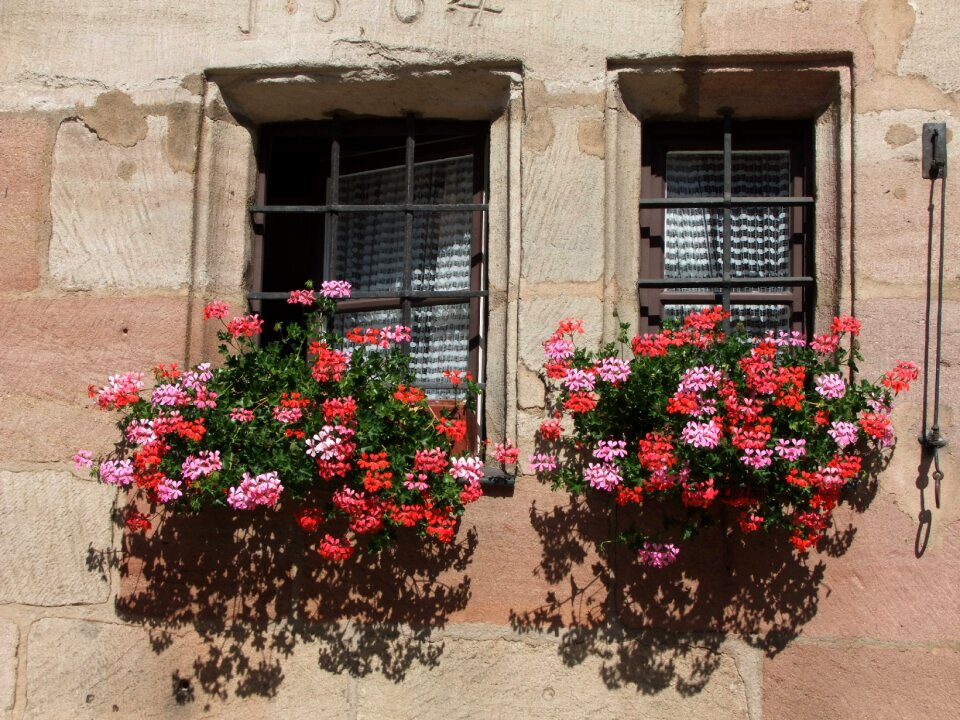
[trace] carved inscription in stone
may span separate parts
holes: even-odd
[[[342,14],[343,0],[283,0],[281,6],[288,16],[298,14],[302,5],[309,13],[309,8],[313,8],[313,15],[318,22],[325,23],[332,22]],[[504,9],[497,0],[447,0],[447,10],[451,12],[466,12],[471,13],[470,26],[479,25],[486,14],[501,14]],[[397,21],[406,24],[411,24],[419,21],[425,13],[425,0],[390,0],[393,14]],[[253,32],[257,14],[257,0],[246,0],[240,7],[238,22],[238,28],[245,36]]]
[[[246,35],[251,33],[253,26],[254,19],[256,11],[256,0],[247,0],[247,3],[240,3],[240,15],[238,25],[240,32]]]
[[[419,20],[423,14],[425,5],[423,0],[393,0],[393,11],[396,18],[401,22],[407,24],[413,23]]]
[[[448,11],[452,12],[459,11],[467,11],[473,13],[470,22],[470,26],[479,26],[486,13],[499,14],[503,12],[504,8],[493,0],[448,0]]]
[[[338,16],[340,12],[340,0],[316,0],[314,14],[317,20],[324,23],[330,22]]]

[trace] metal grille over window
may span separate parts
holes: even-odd
[[[735,326],[742,324],[745,330],[752,335],[761,336],[769,330],[778,331],[786,331],[790,329],[791,308],[787,305],[736,305],[731,305],[731,324]],[[670,319],[681,320],[689,313],[708,309],[708,305],[680,304],[672,304],[664,306],[664,317]]]
[[[720,277],[723,272],[723,210],[719,208],[672,208],[666,210],[664,242],[664,277],[669,278],[701,278]],[[790,254],[789,216],[786,207],[738,207],[731,212],[731,272],[734,277],[785,277],[789,274]],[[788,197],[790,182],[789,152],[733,152],[732,192],[734,197]],[[667,197],[689,198],[723,195],[723,156],[721,152],[669,152],[667,156],[666,173]],[[786,288],[774,287],[768,291],[784,292]],[[757,291],[761,288],[749,287],[742,290]]]
[[[372,291],[401,292],[403,288],[405,213],[357,212],[343,215],[338,224],[337,251],[334,262],[341,279],[349,280],[354,286]],[[425,291],[470,290],[472,212],[417,213],[413,222],[412,289]],[[419,205],[472,202],[473,176],[473,158],[469,156],[414,164],[414,202]],[[398,204],[404,202],[406,192],[404,167],[370,171],[341,176],[341,202],[352,205]]]
[[[269,126],[263,129],[259,202],[252,210],[259,231],[251,304],[264,315],[266,327],[298,310],[285,305],[286,292],[308,280],[345,279],[353,285],[353,299],[341,302],[332,326],[341,332],[356,326],[408,325],[413,333],[408,347],[419,382],[433,398],[444,398],[450,387],[442,372],[448,369],[470,371],[481,378],[483,318],[486,293],[484,265],[487,203],[486,180],[486,126],[474,123],[406,119],[398,121],[367,119]]]
[[[647,131],[644,140],[644,197],[641,201],[641,235],[645,244],[639,285],[645,330],[655,328],[665,318],[678,318],[693,310],[718,303],[731,312],[731,324],[742,323],[749,333],[760,335],[769,330],[809,329],[813,300],[812,251],[809,235],[813,198],[806,194],[809,160],[804,144],[807,135],[792,124],[789,133],[778,139],[774,122],[759,134],[745,124],[735,151],[733,124],[729,118],[721,129],[714,125],[672,125],[666,131]]]

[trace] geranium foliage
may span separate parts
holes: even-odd
[[[411,340],[408,327],[354,328],[341,335],[329,330],[327,320],[336,310],[336,299],[350,297],[349,283],[328,280],[318,292],[310,288],[291,292],[288,302],[304,306],[306,324],[291,323],[278,329],[280,339],[262,346],[257,342],[263,321],[255,314],[229,318],[226,303],[214,300],[204,308],[204,320],[224,324],[218,333],[222,365],[215,367],[207,361],[184,371],[173,365],[156,365],[150,384],[141,371],[112,376],[104,387],[89,390],[100,409],[120,411],[121,439],[115,453],[94,463],[90,451],[79,451],[74,460],[105,483],[133,489],[160,510],[196,512],[214,506],[228,506],[241,513],[282,506],[294,509],[301,528],[318,536],[319,554],[331,559],[347,559],[359,544],[375,550],[392,542],[403,527],[422,537],[450,543],[465,505],[481,497],[482,459],[461,450],[467,433],[466,412],[474,410],[479,387],[469,373],[446,371],[456,400],[433,408],[416,381],[403,345]],[[150,517],[131,511],[126,525],[134,531],[150,527]]]
[[[739,527],[744,533],[785,527],[797,552],[805,552],[821,538],[844,488],[856,483],[863,473],[863,452],[893,443],[890,415],[894,396],[918,376],[915,364],[902,361],[878,382],[852,381],[860,355],[856,340],[861,324],[852,317],[835,318],[829,333],[815,336],[809,343],[800,332],[779,332],[757,340],[740,331],[724,335],[719,325],[728,315],[719,307],[689,314],[681,324],[670,326],[658,333],[629,338],[627,325],[621,325],[619,339],[593,352],[576,346],[575,337],[584,331],[580,320],[564,320],[545,342],[545,373],[552,387],[553,415],[540,425],[538,452],[530,458],[530,470],[575,494],[597,492],[611,495],[618,506],[660,502],[666,518],[655,535],[632,529],[618,538],[632,544],[642,565],[663,566],[676,560],[680,541],[691,538],[712,517],[710,508],[723,504],[735,508]],[[843,348],[845,335],[851,339],[850,350]]]

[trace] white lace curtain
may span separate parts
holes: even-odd
[[[683,208],[665,210],[664,245],[664,278],[696,279],[721,276],[723,267],[723,208]],[[784,277],[790,274],[790,235],[788,207],[767,206],[733,209],[731,221],[731,273],[733,277]],[[734,197],[788,196],[790,192],[790,158],[788,152],[734,152],[732,159],[732,193]],[[723,156],[721,152],[683,152],[667,153],[666,174],[667,198],[723,196]],[[791,312],[787,305],[741,305],[731,307],[734,322],[743,322],[749,331],[762,333],[765,329],[787,329]],[[679,316],[701,306],[689,305],[672,305],[665,308],[666,317]],[[740,291],[783,292],[785,287],[749,288]]]
[[[357,290],[390,293],[402,291],[404,259],[404,213],[400,212],[340,213],[334,259],[334,272],[339,279],[348,279]],[[414,215],[412,245],[412,289],[416,291],[440,291],[469,290],[473,219],[471,211],[457,212],[419,212]],[[440,382],[445,368],[467,370],[469,333],[469,305],[458,304],[415,308],[413,316],[412,364],[421,382]],[[414,204],[473,203],[473,157],[466,156],[418,163],[414,166]],[[405,168],[395,167],[342,175],[340,183],[340,202],[346,204],[392,204],[405,202]],[[345,314],[336,318],[336,325],[341,328],[357,325],[384,325],[400,323],[399,309]]]

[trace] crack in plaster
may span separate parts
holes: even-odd
[[[57,74],[50,74],[28,71],[17,74],[16,79],[17,82],[26,84],[37,83],[44,87],[54,89],[62,89],[74,87],[83,87],[100,89],[106,91],[109,87],[102,82],[94,79],[69,76]]]

